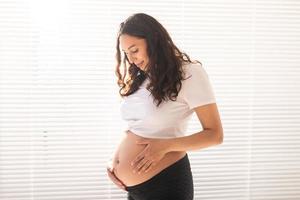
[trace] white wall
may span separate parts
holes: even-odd
[[[155,17],[168,29],[176,44],[193,58],[202,61],[213,85],[224,128],[224,141],[221,145],[189,153],[194,177],[195,193],[195,200],[251,200],[300,199],[300,64],[300,2],[291,0],[251,0],[169,1],[128,1],[40,0],[0,0],[0,200],[60,200],[125,199],[126,195],[110,182],[106,175],[106,162],[115,147],[121,134],[123,123],[120,118],[118,90],[114,73],[114,64],[115,38],[120,22],[132,13],[145,12]],[[195,115],[189,126],[189,132],[199,131],[200,127]]]

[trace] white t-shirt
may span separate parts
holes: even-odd
[[[147,78],[136,92],[128,96],[123,98],[121,104],[120,103],[121,118],[127,122],[127,129],[123,131],[129,130],[140,136],[148,138],[172,138],[185,136],[188,121],[194,112],[193,108],[207,104],[215,103],[216,102],[213,90],[206,72],[200,64],[196,63],[197,64],[189,64],[183,65],[184,72],[186,72],[184,78],[190,77],[187,79],[182,81],[182,86],[175,101],[168,100],[167,102],[163,101],[157,108],[153,100],[151,93],[145,88],[149,82]]]

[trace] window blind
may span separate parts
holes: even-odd
[[[115,38],[120,22],[133,13],[144,12],[153,16],[164,25],[179,48],[195,59],[200,60],[208,74],[214,89],[224,129],[224,142],[220,145],[188,153],[194,178],[195,200],[201,199],[222,200],[278,199],[291,200],[300,198],[300,71],[299,67],[300,35],[300,2],[292,0],[259,0],[226,1],[216,0],[204,1],[180,0],[127,1],[113,0],[109,1],[57,0],[50,1],[40,0],[0,0],[0,200],[44,200],[107,199],[120,200],[126,198],[126,194],[115,186],[106,176],[106,163],[118,143],[125,123],[120,119],[118,90],[114,69]],[[195,114],[193,115],[187,134],[198,132],[202,129]]]

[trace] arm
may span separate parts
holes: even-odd
[[[212,103],[214,104],[210,104],[197,107],[194,109],[201,124],[203,128],[203,131],[198,132],[188,136],[180,137],[176,138],[168,139],[167,152],[174,151],[189,151],[201,149],[220,144],[223,142],[223,129],[218,110],[216,103]]]
[[[187,151],[196,150],[219,144],[223,142],[223,130],[216,103],[212,103],[195,108],[198,118],[204,130],[200,132],[187,136],[175,138],[167,139],[142,139],[136,142],[137,144],[146,145],[145,149],[139,154],[136,157],[132,162],[133,170],[138,171],[142,170],[147,172],[149,170],[161,160],[166,153],[174,151]]]

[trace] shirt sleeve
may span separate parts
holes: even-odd
[[[184,101],[188,104],[189,108],[192,109],[196,107],[208,104],[215,103],[216,101],[213,89],[212,87],[208,76],[201,64],[192,64],[190,65],[184,66],[186,71],[185,78],[187,80],[183,80],[182,85],[182,93]]]

